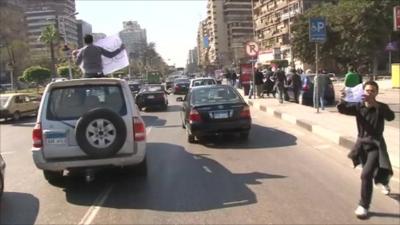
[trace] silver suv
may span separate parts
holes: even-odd
[[[103,78],[99,79],[80,79],[50,83],[45,89],[40,106],[36,124],[33,130],[33,158],[37,168],[42,169],[45,177],[51,184],[61,181],[64,170],[83,169],[87,172],[87,180],[94,167],[114,166],[119,167],[134,167],[142,175],[146,174],[147,169],[146,160],[146,128],[132,96],[127,82],[120,79]]]

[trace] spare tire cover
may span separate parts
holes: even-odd
[[[110,109],[102,108],[94,108],[83,115],[77,122],[75,134],[77,142],[81,149],[89,156],[95,158],[105,158],[116,154],[121,149],[125,142],[127,133],[124,120],[116,113]]]

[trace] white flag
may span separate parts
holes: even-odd
[[[360,102],[362,101],[362,97],[364,93],[363,86],[363,84],[359,84],[354,87],[345,87],[345,96],[344,100],[347,102]]]
[[[122,50],[119,54],[112,58],[109,58],[102,56],[103,74],[107,75],[111,73],[124,68],[129,65],[129,62],[126,50]],[[95,43],[94,44],[103,48],[109,51],[113,51],[117,49],[121,46],[122,42],[118,35],[112,35],[114,36],[109,36],[103,39],[101,39]]]

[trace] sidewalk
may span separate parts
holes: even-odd
[[[357,129],[355,117],[343,115],[336,112],[324,111],[320,110],[318,114],[315,109],[311,107],[288,102],[280,104],[277,99],[270,97],[259,99],[248,99],[248,96],[243,96],[243,89],[237,89],[252,108],[259,110],[267,114],[281,119],[301,127],[313,133],[334,143],[349,149],[352,148],[355,143],[357,135]],[[384,137],[386,142],[390,159],[393,167],[399,168],[400,161],[399,148],[400,129],[392,126],[385,125]]]

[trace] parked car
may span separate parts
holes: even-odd
[[[314,80],[315,74],[304,74],[301,76],[302,84],[302,89],[300,93],[299,99],[299,103],[303,105],[307,105],[312,106],[313,104],[314,82]],[[331,105],[335,104],[335,94],[334,87],[332,83],[332,81],[329,77],[329,76],[324,75],[322,79],[326,79],[325,84],[326,82],[325,93],[325,105]],[[285,99],[289,101],[294,101],[294,96],[293,91],[291,87],[288,87],[286,94]]]
[[[238,133],[243,140],[248,138],[251,125],[251,117],[249,107],[238,92],[233,87],[226,85],[217,85],[213,86],[203,86],[195,87],[183,98],[178,96],[177,101],[183,101],[181,113],[182,127],[186,129],[188,142],[193,143],[196,138],[211,135],[233,133]]]
[[[197,86],[212,85],[216,85],[217,83],[217,82],[214,78],[210,77],[205,77],[203,78],[197,78],[190,80],[190,84],[189,88],[195,87]]]
[[[5,162],[2,157],[0,153],[0,201],[1,203],[1,198],[3,194],[4,190],[4,184],[5,170],[5,166],[6,166]]]
[[[187,94],[189,89],[190,81],[189,79],[185,78],[178,78],[174,80],[173,89],[173,93],[176,94]]]
[[[128,85],[125,80],[109,78],[99,78],[97,79],[80,79],[56,82],[48,84],[43,95],[42,102],[32,136],[33,140],[32,154],[34,162],[37,168],[43,170],[44,176],[50,183],[57,183],[63,179],[63,170],[85,170],[87,179],[93,176],[93,168],[109,166],[135,168],[142,175],[146,174],[147,169],[146,162],[146,130],[144,122],[135,104]]]
[[[142,85],[140,82],[136,81],[131,81],[129,82],[128,83],[128,84],[132,94],[135,96],[140,90]]]
[[[21,117],[25,116],[29,116],[36,115],[38,111],[40,102],[37,97],[30,94],[22,93],[13,93],[9,94],[0,94],[0,118],[6,119],[11,118],[16,121],[20,119]]]
[[[166,110],[168,106],[168,98],[167,93],[162,85],[158,85],[155,84],[151,85],[147,85],[143,86],[139,92],[136,97],[136,103],[140,111],[143,107],[147,108],[152,108],[157,107]]]

